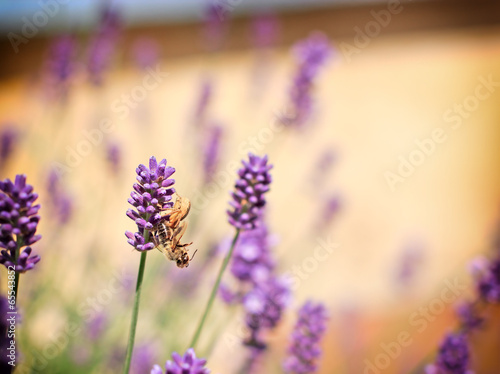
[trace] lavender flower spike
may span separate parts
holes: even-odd
[[[466,335],[461,333],[456,334],[450,333],[445,338],[440,347],[438,355],[435,364],[429,365],[426,368],[425,374],[474,374],[469,368],[469,363],[470,355]]]
[[[299,312],[299,316],[293,332],[291,335],[291,345],[289,349],[289,356],[284,363],[284,368],[286,372],[291,372],[301,374],[315,373],[317,370],[317,361],[321,353],[319,343],[326,329],[326,310],[322,303],[314,304],[308,300],[301,308]]]
[[[490,303],[500,303],[500,256],[498,256],[486,263],[479,280],[478,285],[479,293],[482,298],[486,301]]]
[[[271,274],[275,267],[275,262],[271,254],[270,242],[267,225],[263,222],[259,222],[259,226],[256,229],[243,232],[234,252],[231,265],[231,271],[234,276],[242,282],[249,282],[253,284],[258,284],[262,282],[266,282],[271,276]]]
[[[19,135],[18,131],[10,125],[6,125],[0,132],[0,167],[4,166],[11,156],[15,148]]]
[[[151,371],[151,374],[210,374],[210,369],[205,368],[206,360],[197,358],[193,349],[189,348],[184,355],[185,356],[181,356],[177,353],[175,351],[172,355],[173,361],[167,361],[165,367],[165,373],[159,365],[155,365]]]
[[[17,175],[13,184],[9,179],[0,182],[0,247],[5,249],[1,250],[0,259],[0,263],[7,267],[14,266],[16,272],[21,273],[31,270],[40,259],[39,255],[32,255],[32,250],[30,246],[40,240],[41,235],[36,235],[37,226],[41,216],[37,215],[40,205],[33,205],[39,195],[33,192],[33,186],[26,184],[26,175]]]
[[[230,203],[233,209],[232,211],[228,210],[229,219],[229,223],[238,229],[248,230],[256,228],[256,221],[261,210],[265,205],[264,193],[268,192],[271,181],[271,177],[268,171],[273,167],[268,162],[267,155],[263,157],[259,157],[250,153],[248,162],[242,160],[243,166],[238,172],[239,178],[235,184],[235,190],[232,194],[233,199]]]
[[[207,142],[205,145],[204,156],[204,163],[203,161],[204,171],[205,183],[210,183],[213,179],[219,163],[221,150],[221,141],[223,130],[221,126],[215,125],[209,129],[209,132]]]
[[[176,181],[168,178],[176,171],[173,167],[169,167],[165,158],[159,164],[154,156],[149,160],[149,168],[141,164],[136,170],[138,183],[134,183],[132,192],[128,202],[136,208],[127,210],[127,216],[133,220],[137,224],[138,232],[134,233],[128,231],[124,234],[128,237],[128,243],[135,247],[139,251],[145,251],[153,249],[154,245],[150,240],[146,241],[144,235],[146,230],[151,230],[160,222],[161,218],[160,211],[164,209],[172,207],[171,198],[176,189],[170,188]]]
[[[243,298],[243,304],[246,314],[246,324],[250,331],[250,335],[244,343],[247,346],[259,351],[265,350],[267,346],[261,335],[265,330],[269,330],[275,328],[281,319],[283,312],[289,303],[290,297],[290,290],[287,283],[282,278],[273,277],[264,282],[258,284]]]
[[[298,69],[293,81],[290,93],[290,113],[283,118],[283,122],[288,125],[301,127],[311,117],[313,102],[312,93],[314,82],[319,70],[333,54],[327,38],[324,34],[317,32],[312,34],[306,39],[296,43],[293,49],[298,65]]]

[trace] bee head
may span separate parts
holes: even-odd
[[[177,267],[182,268],[188,267],[189,266],[189,262],[190,260],[187,252],[184,252],[181,256],[181,257],[177,259],[176,263]]]

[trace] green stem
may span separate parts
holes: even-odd
[[[240,229],[237,229],[230,248],[229,251],[225,257],[222,264],[215,283],[212,289],[211,294],[197,328],[189,347],[194,348],[197,343],[205,322],[214,301],[224,272],[229,262],[233,252],[240,233]]]
[[[147,251],[141,252],[141,255],[136,286],[135,297],[132,314],[132,318],[130,328],[127,350],[124,369],[123,372],[124,374],[128,374],[129,372],[135,338],[135,334],[138,316],[141,292],[145,266],[146,262]],[[149,233],[147,230],[145,234],[145,242],[148,242],[149,237]]]

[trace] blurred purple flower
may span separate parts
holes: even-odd
[[[275,43],[277,39],[279,31],[279,26],[278,21],[276,17],[270,14],[260,14],[253,19],[252,26],[252,39],[253,43],[256,48],[267,48],[272,47]]]
[[[0,133],[0,168],[4,166],[11,156],[14,150],[19,136],[19,132],[11,125],[5,125],[2,129]]]
[[[53,208],[56,213],[59,223],[63,224],[68,222],[71,218],[73,211],[73,201],[71,197],[64,188],[61,181],[60,175],[56,169],[52,169],[49,173],[47,184],[48,197]]]
[[[298,320],[291,335],[291,344],[288,351],[289,355],[284,362],[284,368],[286,372],[290,372],[298,374],[308,374],[317,372],[317,362],[321,354],[320,342],[326,330],[326,324],[327,316],[326,309],[322,303],[315,304],[309,301],[300,308],[299,313]]]
[[[314,188],[317,189],[323,186],[326,178],[330,172],[337,159],[336,152],[330,148],[326,148],[320,155],[315,165],[314,164],[313,172],[311,176],[310,180]]]
[[[235,190],[232,194],[233,200],[229,202],[233,209],[227,211],[229,218],[229,223],[238,229],[247,230],[254,229],[261,210],[265,205],[264,193],[268,192],[271,181],[271,176],[268,171],[273,167],[268,164],[268,160],[267,155],[263,157],[256,156],[250,153],[248,162],[243,160],[243,167],[239,169],[238,174],[239,178],[235,184]]]
[[[121,168],[122,156],[122,150],[119,143],[115,141],[111,141],[106,143],[107,160],[108,160],[110,167],[114,175],[117,175]]]
[[[127,209],[127,216],[137,224],[138,232],[134,233],[128,231],[124,234],[128,237],[128,243],[135,247],[139,251],[151,250],[155,247],[150,238],[146,243],[144,236],[146,230],[152,230],[161,220],[160,211],[172,207],[171,198],[176,189],[172,188],[176,180],[168,178],[176,171],[173,167],[167,166],[167,162],[164,158],[159,164],[153,155],[149,161],[149,168],[142,164],[138,166],[136,170],[138,183],[134,183],[132,192],[128,202],[136,208],[134,209]]]
[[[322,209],[317,226],[318,230],[323,230],[327,228],[332,222],[337,215],[341,207],[340,197],[337,195],[330,195],[323,203]]]
[[[98,27],[98,31],[91,42],[88,55],[88,63],[87,67],[91,83],[97,86],[101,85],[103,81],[103,74],[110,64],[115,52],[121,30],[121,18],[119,14],[116,10],[109,8],[105,8],[101,17],[101,21]]]
[[[204,171],[205,183],[209,183],[212,181],[218,166],[220,160],[221,146],[221,140],[223,132],[222,126],[215,125],[209,128],[204,151],[204,163],[203,161]]]
[[[308,38],[300,41],[294,45],[293,49],[298,66],[289,95],[289,111],[282,119],[283,123],[289,126],[300,127],[308,121],[311,115],[313,103],[312,93],[314,86],[314,81],[321,67],[326,63],[333,53],[326,36],[320,32],[316,32],[311,34]]]
[[[486,267],[480,276],[478,284],[479,293],[482,298],[486,301],[490,303],[500,303],[500,256],[495,258],[488,262]]]
[[[95,341],[99,340],[102,335],[108,324],[108,319],[105,313],[100,312],[94,315],[92,319],[88,321],[86,328],[87,335],[91,341]]]
[[[206,117],[209,104],[212,99],[213,95],[213,83],[211,79],[205,78],[201,81],[201,86],[195,109],[194,117],[196,125],[202,126]]]
[[[0,247],[5,249],[1,250],[0,263],[7,267],[14,266],[16,272],[22,273],[34,268],[35,264],[40,260],[40,256],[36,255],[31,255],[32,249],[30,246],[41,239],[41,235],[35,235],[40,217],[37,213],[41,205],[33,205],[39,195],[34,193],[31,185],[26,184],[26,175],[17,175],[13,184],[8,178],[0,182]]]
[[[450,332],[445,338],[440,347],[435,363],[426,367],[425,374],[473,374],[469,369],[470,354],[468,343],[465,334],[459,333],[455,334]]]
[[[183,356],[181,356],[175,352],[172,355],[172,361],[168,360],[165,365],[165,371],[163,371],[159,365],[154,365],[153,369],[151,370],[150,374],[210,374],[210,369],[205,368],[206,360],[197,358],[195,353],[193,349],[189,348]]]
[[[208,50],[212,51],[220,49],[226,30],[226,25],[224,21],[226,20],[230,12],[230,6],[216,0],[208,0],[204,15],[204,24],[203,33],[204,45]]]
[[[261,219],[258,227],[252,230],[244,231],[241,235],[233,254],[231,265],[231,272],[237,279],[243,282],[249,282],[253,284],[258,284],[265,281],[270,278],[275,267],[275,262],[271,255],[268,231],[267,227]]]
[[[135,41],[132,47],[132,54],[135,62],[140,69],[145,70],[149,67],[153,67],[158,61],[159,55],[159,47],[158,43],[154,40],[150,38],[140,38]]]
[[[154,346],[150,344],[144,344],[138,346],[135,348],[132,356],[130,372],[133,374],[149,374],[151,369],[150,368],[154,366],[156,353],[156,350]]]
[[[461,302],[456,308],[456,312],[460,320],[463,331],[467,333],[473,330],[477,329],[482,326],[484,322],[484,318],[479,315],[474,303],[466,302]]]
[[[282,315],[290,300],[290,290],[288,284],[282,279],[276,277],[272,277],[266,281],[258,284],[248,293],[244,296],[243,303],[245,311],[245,322],[250,331],[250,336],[245,340],[244,344],[249,347],[259,350],[264,350],[267,346],[262,336],[264,331],[275,328],[278,323],[281,319]]]
[[[75,67],[74,59],[76,50],[76,39],[72,36],[67,35],[55,39],[50,48],[47,64],[47,70],[48,78],[52,86],[56,89],[56,93],[58,97],[64,98],[68,92],[70,77],[74,73]]]
[[[404,248],[399,259],[399,263],[397,268],[396,277],[397,284],[400,284],[404,286],[408,286],[413,280],[418,269],[422,262],[423,258],[423,252],[422,245],[417,243],[413,243],[408,246]]]

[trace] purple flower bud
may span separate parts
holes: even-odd
[[[118,174],[121,168],[122,158],[122,150],[119,143],[115,141],[111,141],[106,143],[106,146],[107,160],[109,164],[111,170],[115,175]]]
[[[472,371],[469,371],[469,367],[470,353],[466,335],[462,333],[450,333],[445,338],[440,347],[435,363],[426,367],[426,374],[472,374]]]
[[[223,39],[226,32],[226,20],[229,15],[230,8],[225,3],[219,3],[215,0],[209,0],[205,10],[203,36],[205,41],[204,45],[208,50],[213,51],[220,49],[222,45]]]
[[[142,373],[147,374],[149,368],[153,367],[155,360],[156,354],[156,350],[154,345],[150,344],[142,344],[135,347],[132,355],[130,373],[135,373],[139,374]]]
[[[314,304],[308,300],[301,308],[299,312],[298,320],[291,335],[291,343],[288,351],[289,355],[284,362],[284,371],[299,374],[311,374],[317,372],[317,361],[321,354],[320,342],[326,329],[326,321],[327,319],[326,310],[323,304]]]
[[[16,271],[22,273],[32,269],[41,258],[37,255],[32,255],[32,250],[30,246],[42,237],[36,234],[37,226],[40,218],[37,214],[39,206],[33,205],[38,197],[37,193],[33,193],[33,186],[26,184],[26,175],[17,175],[13,184],[9,179],[0,182],[0,247],[5,249],[1,251],[0,258],[0,263],[7,267],[14,266]]]
[[[103,80],[103,74],[110,64],[115,52],[121,28],[121,21],[120,16],[114,9],[106,8],[102,15],[100,24],[97,32],[89,47],[87,69],[91,83],[98,86],[102,84]]]
[[[56,169],[52,169],[49,174],[48,178],[47,185],[48,196],[50,200],[50,204],[60,224],[65,224],[71,219],[73,211],[73,200],[66,190],[65,190],[59,174]]]
[[[289,111],[282,119],[283,123],[289,126],[300,127],[308,121],[312,113],[313,100],[312,93],[314,85],[314,81],[320,69],[332,55],[332,50],[326,36],[319,32],[315,32],[306,39],[300,41],[294,45],[293,50],[298,66],[289,95]]]
[[[276,41],[279,30],[279,25],[277,19],[273,15],[269,14],[262,14],[254,18],[252,25],[252,37],[253,43],[256,48],[268,48],[274,45]]]
[[[14,150],[19,137],[19,133],[13,126],[9,125],[4,125],[0,133],[0,167],[3,167],[10,158]]]
[[[90,340],[94,342],[98,340],[102,335],[104,331],[108,324],[108,319],[105,313],[99,312],[87,323],[87,327],[86,332]]]
[[[485,267],[479,276],[478,288],[480,296],[486,301],[492,303],[500,303],[500,257],[487,262]]]
[[[243,305],[246,313],[245,322],[250,331],[250,337],[245,341],[245,345],[261,350],[265,349],[266,345],[261,335],[266,330],[273,329],[281,319],[284,310],[289,303],[290,297],[290,290],[287,283],[283,280],[275,277],[273,277],[264,282],[262,282],[255,286],[243,299]]]
[[[149,162],[149,168],[142,164],[138,166],[136,170],[138,183],[133,186],[134,190],[131,194],[132,199],[127,201],[135,207],[135,211],[130,209],[125,214],[134,221],[138,227],[138,232],[134,233],[127,231],[125,233],[128,243],[135,247],[139,251],[151,250],[155,247],[150,238],[147,242],[144,238],[145,230],[151,230],[160,222],[161,218],[160,211],[173,206],[170,201],[175,190],[172,188],[163,187],[163,183],[167,181],[166,185],[171,186],[176,181],[168,178],[175,172],[174,168],[167,166],[167,162],[164,158],[159,164],[153,155]],[[143,191],[142,196],[137,194],[135,191]]]
[[[213,84],[211,79],[206,78],[202,80],[200,89],[195,107],[194,118],[195,124],[199,126],[203,125],[207,115],[208,108],[213,96]]]
[[[214,126],[208,129],[208,133],[207,140],[205,145],[204,154],[204,160],[203,164],[204,168],[205,183],[210,183],[213,179],[219,163],[221,150],[221,141],[223,130],[221,126]]]
[[[172,361],[168,360],[165,365],[165,373],[159,365],[154,365],[153,369],[151,370],[151,374],[210,374],[210,369],[205,368],[206,360],[197,358],[193,349],[189,348],[183,356],[181,356],[175,352],[172,355]]]
[[[74,37],[70,36],[63,36],[56,39],[51,46],[47,63],[47,77],[50,84],[54,87],[56,96],[63,98],[66,96],[69,88],[70,79],[75,69],[74,57],[76,50],[76,41]]]
[[[466,302],[461,302],[456,308],[456,312],[460,320],[462,327],[465,332],[468,332],[479,328],[483,325],[484,319],[479,315],[474,303]]]
[[[270,241],[268,235],[268,230],[264,222],[260,222],[256,229],[245,231],[242,233],[234,251],[231,264],[231,273],[239,280],[245,282],[250,282],[253,284],[264,282],[270,277],[275,266],[275,262],[271,256],[270,245]]]
[[[229,223],[239,229],[247,230],[256,228],[256,221],[260,211],[265,205],[264,193],[268,191],[271,178],[269,171],[273,166],[268,164],[268,160],[267,155],[261,158],[250,153],[248,162],[243,160],[243,166],[238,172],[239,178],[235,184],[235,189],[232,195],[233,199],[230,203],[233,209],[227,211],[229,218]]]
[[[158,61],[159,55],[159,47],[158,43],[154,40],[149,38],[140,38],[135,41],[132,48],[132,55],[137,65],[140,69],[145,70],[150,67],[154,66]]]

